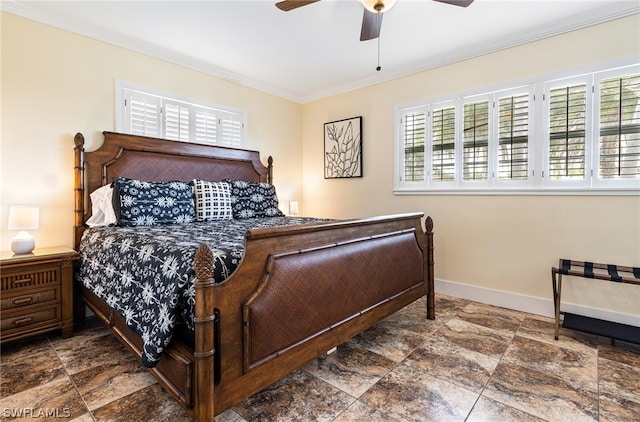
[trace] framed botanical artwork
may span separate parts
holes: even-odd
[[[324,125],[324,179],[362,177],[362,116],[326,123]]]

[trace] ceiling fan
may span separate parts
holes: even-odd
[[[396,0],[361,0],[364,7],[364,12],[362,24],[360,40],[364,41],[378,38],[380,33],[383,12],[387,11],[395,4]],[[321,0],[284,0],[276,3],[276,7],[284,11],[288,11],[320,1]],[[444,3],[464,7],[468,6],[475,0],[432,0]]]

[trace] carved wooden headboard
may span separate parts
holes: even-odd
[[[84,152],[84,136],[80,133],[75,134],[75,168],[74,197],[75,201],[74,218],[75,229],[74,246],[78,247],[81,234],[84,230],[86,221],[91,215],[91,206],[88,194],[100,187],[111,182],[114,177],[125,177],[148,181],[160,181],[181,180],[186,182],[196,179],[211,181],[220,181],[224,178],[272,183],[272,158],[268,157],[268,166],[263,165],[258,151],[174,141],[155,138],[104,131],[104,142],[100,148],[91,152]]]

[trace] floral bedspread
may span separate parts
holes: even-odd
[[[206,243],[214,253],[213,279],[217,282],[225,280],[239,264],[244,252],[244,234],[251,228],[298,224],[315,221],[319,219],[291,217],[274,217],[237,220],[225,220],[179,225],[169,225],[137,227],[102,227],[86,229],[80,247],[81,257],[77,264],[76,279],[100,298],[124,318],[128,327],[139,335],[143,343],[142,363],[149,368],[156,365],[163,350],[167,347],[177,324],[184,324],[189,330],[193,331],[195,293],[194,288],[195,271],[192,264],[199,244]]]

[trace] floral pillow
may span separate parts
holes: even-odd
[[[114,206],[118,220],[118,226],[148,226],[164,224],[179,224],[188,223],[194,221],[195,211],[191,185],[180,181],[158,182],[151,182],[125,178],[113,178],[114,192]]]
[[[274,185],[266,183],[253,182],[225,179],[224,181],[228,183],[231,187],[231,200],[234,219],[242,219],[260,217],[272,217],[285,215],[278,209],[278,201]]]

